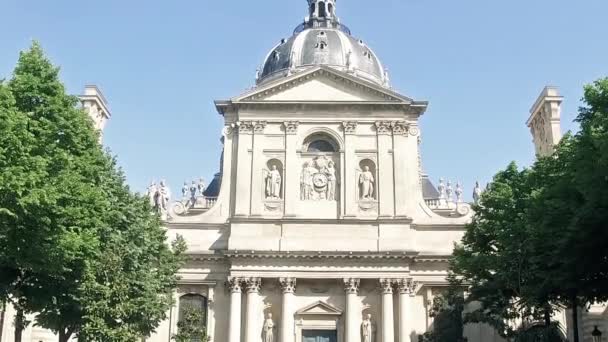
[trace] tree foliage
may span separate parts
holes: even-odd
[[[151,215],[148,200],[130,191],[114,159],[101,148],[91,120],[78,105],[78,98],[67,94],[59,78],[59,70],[45,57],[40,45],[35,42],[28,51],[22,52],[11,79],[0,86],[0,299],[8,300],[21,312],[38,312],[37,323],[58,333],[62,342],[74,334],[87,341],[131,341],[151,333],[164,316],[171,303],[171,290],[176,286],[176,275],[185,246],[180,238],[171,247],[166,244],[166,236],[157,216]]]
[[[178,333],[173,335],[172,339],[176,342],[190,342],[195,341],[200,342],[204,342],[208,341],[204,324],[204,313],[198,308],[191,305],[186,305],[183,309],[182,316],[178,324]]]
[[[464,342],[463,332],[464,328],[463,313],[465,307],[465,303],[463,294],[462,287],[451,286],[445,292],[434,298],[430,312],[430,316],[433,317],[433,329],[423,335],[423,342]]]
[[[585,87],[584,106],[580,108],[577,120],[582,128],[575,135],[566,134],[551,156],[539,157],[532,167],[520,170],[513,164],[496,174],[475,209],[475,215],[460,244],[455,247],[451,270],[457,286],[463,283],[470,285],[470,300],[480,303],[479,309],[466,315],[466,322],[486,322],[494,326],[505,337],[522,336],[539,332],[538,327],[533,331],[518,328],[513,322],[543,322],[545,336],[549,336],[555,329],[550,317],[556,308],[573,307],[608,299],[608,232],[605,228],[608,224],[608,78]]]

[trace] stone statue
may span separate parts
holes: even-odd
[[[387,68],[385,68],[384,73],[384,86],[386,87],[390,87],[390,82],[389,73]]]
[[[271,169],[266,178],[266,199],[280,199],[281,185],[282,180],[280,172],[277,169],[277,165],[272,165]]]
[[[461,182],[457,182],[456,185],[455,193],[456,197],[456,201],[459,203],[463,202],[463,198],[462,197],[463,193],[463,189],[461,184],[459,183]]]
[[[312,162],[306,162],[302,171],[301,180],[301,200],[313,200],[313,191],[314,187],[313,182],[313,176],[319,171],[314,167],[312,166]]]
[[[351,70],[352,62],[352,52],[353,51],[349,50],[346,55],[346,65],[347,71],[349,71]]]
[[[373,342],[372,335],[373,332],[371,318],[371,314],[367,314],[361,325],[361,341],[364,342]]]
[[[155,207],[159,212],[162,216],[166,216],[171,195],[169,187],[168,187],[163,179],[160,183],[155,196]]]
[[[187,184],[187,182],[184,182],[182,189],[182,196],[184,199],[188,197],[189,192],[189,188]]]
[[[330,201],[331,201],[335,200],[336,182],[336,172],[335,165],[333,161],[329,161],[327,168],[326,167],[325,172],[327,176],[328,181],[326,199]]]
[[[190,195],[190,204],[193,208],[196,204],[197,200],[197,194],[198,186],[196,182],[197,181],[192,181],[192,183],[189,189]]]
[[[446,197],[446,191],[445,193],[446,188],[445,186],[444,179],[442,178],[440,178],[439,182],[438,189],[440,196],[441,199],[445,199]]]
[[[206,185],[204,179],[201,177],[198,182],[197,186],[199,193],[200,196],[203,196],[203,194],[206,189]]]
[[[445,189],[448,202],[452,202],[453,200],[453,188],[451,183],[452,182],[448,180],[447,182],[446,191]]]
[[[157,190],[157,186],[155,181],[151,181],[150,185],[148,186],[146,195],[148,196],[151,207],[155,207],[155,198]]]
[[[374,199],[374,177],[370,170],[369,171],[369,166],[365,165],[367,166],[363,166],[363,171],[360,175],[359,179],[360,189],[360,199]]]
[[[477,181],[475,185],[475,187],[473,191],[473,199],[475,204],[478,204],[481,197],[482,191],[482,190],[478,181]]]
[[[262,334],[263,342],[274,342],[274,332],[273,334],[274,327],[274,323],[272,319],[272,313],[268,313],[265,321],[263,327],[263,332]]]

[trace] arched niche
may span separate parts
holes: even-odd
[[[278,159],[274,158],[268,160],[266,164],[266,168],[264,183],[264,198],[267,200],[281,200],[283,197],[283,189],[284,171],[283,162]]]
[[[374,161],[370,159],[362,159],[359,163],[359,170],[360,170],[357,181],[358,196],[359,200],[364,201],[371,201],[377,199],[377,172],[376,165]]]

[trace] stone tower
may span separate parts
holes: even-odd
[[[535,102],[530,111],[530,116],[526,123],[529,128],[530,128],[537,156],[546,156],[552,153],[556,144],[561,140],[561,126],[560,124],[562,96],[560,96],[558,88],[550,86],[546,86],[543,90]]]
[[[107,122],[110,118],[111,114],[106,100],[100,89],[95,85],[86,85],[85,87],[84,94],[79,96],[83,107],[93,121],[96,129],[100,131],[100,142],[103,137],[103,131]]]

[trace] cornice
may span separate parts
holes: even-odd
[[[239,258],[256,259],[361,259],[374,260],[378,259],[389,260],[410,260],[415,259],[418,253],[412,251],[390,252],[361,252],[317,251],[286,251],[282,252],[278,251],[251,251],[227,250],[222,254],[231,259]]]
[[[229,223],[250,223],[273,224],[300,224],[304,223],[315,224],[411,224],[414,219],[407,217],[383,218],[372,219],[358,218],[326,219],[302,218],[273,218],[251,217],[234,217],[229,219]]]

